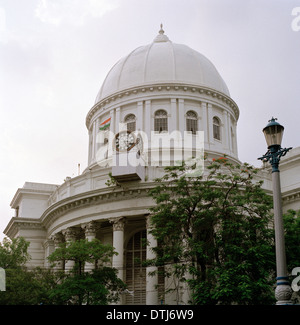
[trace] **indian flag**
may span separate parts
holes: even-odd
[[[111,118],[108,118],[108,119],[101,123],[99,129],[100,130],[106,130],[108,127],[109,129]]]

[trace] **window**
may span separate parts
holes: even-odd
[[[135,131],[136,129],[136,116],[134,114],[131,114],[127,115],[124,121],[127,125],[127,130],[130,131]]]
[[[214,139],[219,140],[221,140],[221,135],[220,128],[221,124],[219,119],[216,117],[214,117],[213,120],[213,135]]]
[[[154,125],[154,131],[158,131],[159,133],[164,131],[168,131],[168,123],[167,112],[163,110],[159,110],[155,112]]]
[[[196,134],[196,133],[198,130],[197,115],[196,113],[192,111],[188,111],[186,115],[186,130],[192,132],[192,134]]]
[[[135,233],[129,241],[126,248],[126,280],[127,288],[130,292],[133,291],[133,294],[126,294],[126,304],[134,304],[134,305],[146,303],[146,268],[143,264],[146,260],[146,247],[145,243],[146,237],[146,230]]]

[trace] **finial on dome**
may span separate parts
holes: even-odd
[[[165,35],[164,34],[163,25],[161,22],[160,27],[159,33],[154,40],[154,42],[165,42],[169,41],[169,38]]]
[[[160,27],[159,34],[163,35],[164,34],[163,25],[161,22]]]

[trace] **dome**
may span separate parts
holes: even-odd
[[[106,97],[124,90],[140,86],[167,83],[185,84],[198,86],[202,86],[216,90],[230,97],[229,91],[224,81],[213,64],[205,56],[185,45],[172,43],[161,28],[158,35],[151,44],[139,47],[117,62],[108,73],[96,98],[95,103],[96,104]]]

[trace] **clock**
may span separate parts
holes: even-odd
[[[134,133],[128,130],[126,131],[122,131],[115,135],[115,146],[116,150],[120,152],[125,151],[129,151],[135,146],[136,142],[136,137]]]

